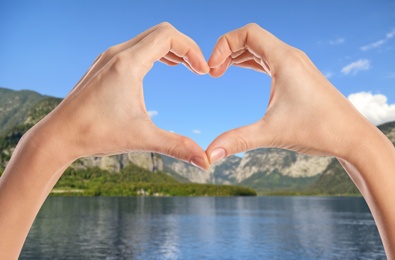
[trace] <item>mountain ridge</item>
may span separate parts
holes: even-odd
[[[4,134],[10,130],[14,127],[19,125],[29,123],[25,121],[28,119],[30,110],[36,106],[40,102],[44,100],[58,104],[61,100],[61,99],[39,94],[39,93],[29,90],[22,90],[16,91],[9,89],[0,87],[0,134]],[[31,119],[30,120],[31,125],[37,122]],[[47,106],[42,106],[42,108],[49,107]],[[48,108],[53,109],[53,107],[51,106]],[[50,111],[45,111],[46,114]]]
[[[273,148],[263,148],[246,152],[242,158],[235,156],[230,156],[215,163],[208,171],[204,171],[189,164],[161,154],[141,153],[137,152],[105,157],[88,157],[80,159],[73,163],[71,168],[79,170],[97,167],[111,172],[118,173],[124,168],[131,164],[150,170],[155,169],[164,172],[181,182],[209,183],[214,184],[228,184],[245,185],[265,194],[280,192],[300,192],[324,194],[358,194],[358,192],[346,173],[335,158],[311,156],[296,153],[291,151]],[[17,142],[24,132],[36,123],[58,105],[61,99],[41,95],[32,91],[14,91],[0,88],[0,100],[5,101],[0,104],[0,131],[5,133],[0,135],[0,170],[4,169]],[[395,144],[395,122],[389,122],[377,127]],[[11,116],[14,111],[16,119]]]

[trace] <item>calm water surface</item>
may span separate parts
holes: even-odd
[[[139,197],[50,197],[44,204],[30,232],[22,252],[20,259],[385,259],[385,253],[374,222],[363,198],[349,197],[179,197],[160,198]]]

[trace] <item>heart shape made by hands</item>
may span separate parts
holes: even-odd
[[[336,136],[343,134],[341,127],[335,127],[339,119],[355,121],[355,110],[352,106],[326,79],[303,52],[286,44],[270,33],[255,24],[251,24],[221,36],[215,46],[208,62],[210,76],[221,77],[231,65],[254,70],[265,73],[272,77],[272,83],[269,103],[264,117],[255,123],[225,132],[216,138],[209,146],[206,151],[207,156],[211,164],[227,156],[261,147],[277,147],[313,155],[342,155],[339,149],[334,149],[334,145],[339,143]],[[184,63],[190,68],[193,61],[187,59]],[[195,162],[191,159],[191,163],[200,166],[202,162]],[[328,131],[333,131],[331,135],[327,135]],[[174,65],[164,60],[167,64]]]

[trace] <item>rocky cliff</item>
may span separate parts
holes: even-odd
[[[83,169],[96,167],[116,173],[119,173],[122,169],[131,164],[133,164],[145,169],[150,170],[163,170],[163,162],[162,158],[158,155],[149,153],[136,152],[134,153],[122,154],[118,155],[101,157],[88,157],[82,158],[73,163],[71,167],[78,169]]]
[[[235,156],[231,156],[218,162],[211,167],[208,171],[204,171],[189,164],[166,156],[160,155],[164,163],[164,172],[175,173],[193,182],[202,183],[227,184],[237,184],[236,175],[236,170],[239,165],[241,158]]]
[[[296,178],[303,177],[311,177],[321,173],[328,165],[331,158],[327,157],[316,157],[299,154],[291,151],[280,149],[269,148],[265,149],[259,149],[247,152],[243,157],[237,169],[237,176],[236,178],[237,182],[241,182],[246,179],[250,178],[255,173],[261,172],[269,174],[272,172],[278,171],[283,175]]]
[[[231,156],[216,163],[207,171],[201,170],[187,163],[163,155],[147,153],[132,153],[106,157],[91,157],[83,158],[73,163],[72,167],[76,169],[83,169],[97,167],[116,173],[120,172],[126,166],[133,164],[149,170],[157,169],[166,172],[178,180],[184,182],[223,184],[242,184],[258,190],[298,190],[312,188],[320,193],[331,190],[333,194],[355,192],[355,188],[345,172],[333,157],[316,157],[304,155],[281,149],[266,148],[246,152],[243,157]],[[31,91],[14,91],[0,88],[0,131],[6,132],[0,135],[0,170],[5,167],[16,144],[23,133],[53,109],[62,99],[47,97]],[[395,121],[378,126],[380,130],[395,144]]]

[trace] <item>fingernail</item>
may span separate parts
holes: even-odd
[[[210,67],[206,64],[205,64],[203,73],[205,74],[209,73],[210,69]]]
[[[209,68],[212,69],[213,69],[219,66],[220,64],[219,65],[215,65],[211,64],[214,63],[209,60],[208,63]]]
[[[199,71],[196,70],[196,73],[200,75],[204,75],[208,73],[207,72],[203,72]]]
[[[196,167],[201,168],[199,169],[205,170],[206,162],[203,158],[197,156],[193,156],[190,160],[190,163]]]
[[[225,149],[221,148],[216,148],[213,150],[212,151],[210,155],[210,163],[212,164],[219,160],[220,160],[226,157],[226,153]]]

